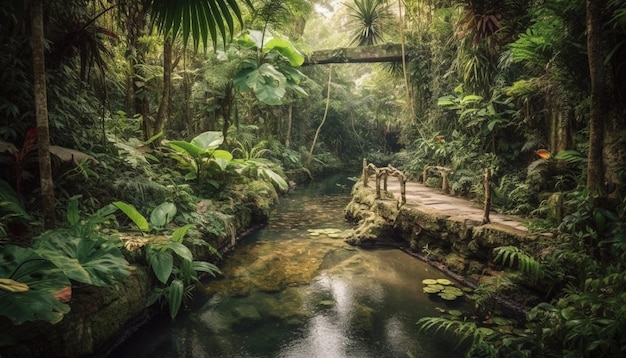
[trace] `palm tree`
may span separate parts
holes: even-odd
[[[355,44],[358,46],[367,46],[379,44],[384,42],[384,37],[390,32],[387,30],[391,18],[391,14],[389,10],[389,6],[385,0],[354,0],[354,5],[345,5],[353,11],[349,15],[351,18],[351,22],[355,29],[352,35],[351,44]]]

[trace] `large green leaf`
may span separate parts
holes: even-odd
[[[288,183],[278,174],[272,170],[268,168],[259,168],[260,171],[264,177],[274,184],[275,184],[283,191],[287,191],[289,187],[288,188]]]
[[[306,77],[302,72],[295,68],[286,66],[282,66],[279,70],[289,77],[290,82],[296,85],[300,83],[302,79]]]
[[[182,243],[183,238],[186,234],[188,230],[194,226],[193,224],[188,224],[176,229],[172,234],[172,238],[170,239],[174,242],[177,242]]]
[[[134,222],[141,231],[149,231],[149,226],[148,222],[144,216],[140,213],[139,213],[135,207],[126,203],[119,201],[113,203],[113,205],[120,209],[125,214]]]
[[[203,261],[192,261],[192,266],[195,271],[208,273],[215,277],[217,274],[221,274],[221,272],[219,268],[215,265],[214,264]]]
[[[213,152],[213,157],[223,159],[227,161],[231,161],[233,158],[233,156],[231,152],[224,150],[217,150]]]
[[[223,133],[220,131],[208,131],[202,133],[194,138],[192,140],[190,143],[206,151],[206,150],[210,149],[214,149],[218,147],[222,144],[224,140]]]
[[[156,207],[151,213],[150,218],[150,222],[155,226],[159,227],[163,227],[167,224],[173,219],[177,212],[176,206],[173,203],[165,202]]]
[[[53,323],[57,323],[70,311],[70,307],[56,299],[54,295],[63,289],[70,286],[69,280],[54,264],[42,257],[32,249],[8,245],[0,249],[0,278],[9,278],[18,282],[28,285],[29,290],[24,292],[9,292],[0,288],[0,316],[6,316],[16,324],[20,324],[26,321],[43,320]]]
[[[248,32],[241,37],[242,43],[248,47],[255,47],[259,49],[263,48],[263,42],[262,44],[264,34],[262,31],[254,30],[248,30]],[[265,39],[266,43],[270,38],[267,34]]]
[[[248,67],[240,69],[235,76],[233,80],[233,85],[236,90],[240,92],[247,92],[253,90],[247,85],[248,77],[252,72],[256,71],[256,66],[254,67]]]
[[[180,309],[182,302],[184,294],[184,284],[180,279],[176,279],[171,282],[169,288],[167,297],[169,304],[169,311],[171,318],[175,318],[175,317]]]
[[[257,99],[266,104],[271,105],[282,105],[282,99],[285,95],[286,91],[285,87],[274,85],[264,85],[255,90],[255,95]]]
[[[167,143],[171,148],[180,153],[189,155],[193,158],[198,158],[206,152],[203,148],[191,143],[184,141],[171,141]]]
[[[12,216],[21,218],[31,220],[32,218],[29,213],[25,210],[21,200],[20,200],[18,195],[6,181],[0,179],[0,214],[4,212],[8,213],[7,216]]]
[[[162,283],[166,284],[173,270],[173,255],[168,251],[154,250],[150,250],[149,257],[149,264],[158,280]]]
[[[305,58],[288,40],[284,39],[276,38],[271,38],[265,45],[263,49],[264,52],[269,52],[273,50],[277,51],[282,56],[289,61],[290,65],[295,67],[300,66],[304,63]]]
[[[53,263],[69,278],[76,281],[97,286],[109,286],[123,281],[129,274],[128,263],[118,247],[104,237],[98,236],[91,238],[77,237],[69,230],[58,229],[45,232],[36,239],[33,247],[40,255]]]
[[[222,158],[215,158],[214,162],[217,164],[221,171],[225,171],[230,163],[230,161]]]
[[[80,214],[78,206],[78,198],[81,196],[75,196],[71,198],[67,208],[67,214],[66,214],[68,222],[70,226],[73,226],[78,224],[80,220]]]
[[[191,251],[183,244],[179,242],[171,241],[170,240],[167,244],[167,248],[171,250],[184,260],[191,261],[193,260],[193,255]]]

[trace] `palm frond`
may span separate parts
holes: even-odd
[[[191,36],[196,50],[201,39],[205,50],[208,46],[209,36],[214,47],[216,46],[219,31],[225,47],[227,38],[232,37],[235,27],[234,16],[243,27],[243,21],[239,5],[236,0],[204,0],[200,1],[188,0],[181,1],[161,0],[148,0],[147,3],[155,18],[155,22],[158,28],[165,33],[171,33],[173,37],[182,35],[183,43],[187,44]],[[243,0],[245,5],[252,7],[251,0]]]

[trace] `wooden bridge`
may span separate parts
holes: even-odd
[[[303,66],[319,64],[342,63],[369,63],[392,62],[398,62],[402,61],[402,49],[400,44],[383,44],[385,45],[366,46],[343,48],[316,51],[306,58]]]
[[[371,181],[376,181],[376,197],[380,200],[383,191],[393,194],[398,201],[398,207],[405,205],[414,206],[425,206],[448,217],[461,217],[474,222],[484,224],[491,223],[504,225],[525,232],[529,231],[527,226],[518,218],[491,211],[490,195],[486,195],[486,200],[482,203],[471,201],[446,194],[446,180],[440,192],[423,184],[415,182],[409,182],[404,173],[391,166],[378,168],[364,159],[363,163],[362,180],[364,186],[368,186]],[[433,166],[428,166],[424,169],[424,173],[432,169],[440,172],[444,179],[450,172],[449,168]],[[486,185],[486,193],[490,192],[489,182],[490,176],[487,170],[483,185]],[[398,178],[390,181],[389,176]]]

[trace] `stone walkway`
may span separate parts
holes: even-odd
[[[422,184],[414,182],[406,182],[406,205],[427,206],[432,209],[440,211],[444,214],[449,216],[460,217],[479,222],[483,219],[483,204],[443,194],[435,189],[427,187]],[[491,223],[506,225],[521,231],[528,231],[528,228],[523,223],[521,219],[501,214],[491,211],[489,216]],[[395,178],[388,178],[387,190],[392,193],[398,200],[400,197],[400,186],[399,181]],[[369,186],[375,188],[375,178],[373,177],[369,182]]]

